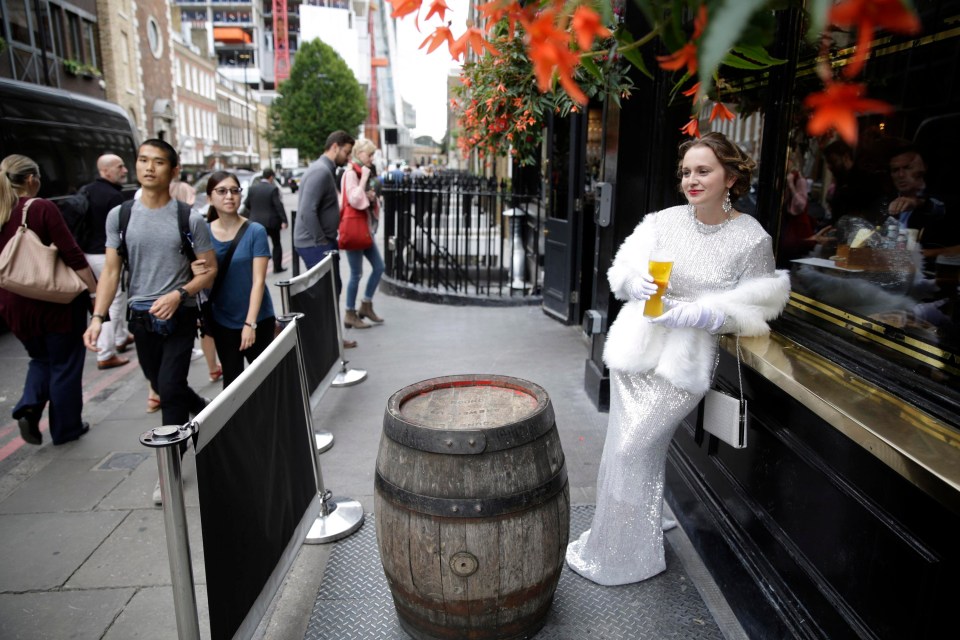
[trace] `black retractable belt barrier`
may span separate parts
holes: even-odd
[[[258,358],[187,426],[158,428],[141,435],[141,443],[157,448],[161,466],[161,486],[180,638],[200,638],[193,630],[197,617],[179,471],[179,452],[175,445],[198,432],[196,459],[211,635],[213,640],[246,639],[253,635],[319,512],[324,511],[317,457],[312,436],[312,419],[303,376],[298,332],[295,321],[285,328]],[[173,469],[172,475],[164,472],[165,465]]]
[[[366,377],[366,371],[348,369],[343,353],[338,297],[335,289],[333,269],[333,255],[328,255],[306,273],[289,281],[278,282],[284,313],[302,314],[306,321],[296,323],[300,339],[306,391],[311,411],[315,410],[329,386],[346,386],[362,382]],[[359,502],[349,499],[332,499],[332,493],[323,489],[321,475],[322,514],[307,536],[306,543],[322,543],[334,541],[355,531],[363,522],[363,510]],[[333,435],[325,431],[315,432],[316,453],[321,453],[333,446]]]

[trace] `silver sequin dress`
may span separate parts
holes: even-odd
[[[597,505],[592,527],[569,545],[566,556],[569,567],[598,584],[616,585],[642,581],[665,570],[661,517],[666,454],[673,435],[680,421],[694,409],[703,395],[679,388],[653,371],[634,372],[612,369],[611,374],[611,402],[608,427],[597,483]],[[684,205],[656,213],[655,243],[671,250],[675,261],[670,280],[670,298],[691,302],[706,294],[735,288],[741,280],[766,276],[775,272],[770,238],[752,217],[743,214],[723,225],[707,226],[696,221]],[[722,332],[737,330],[725,323]]]

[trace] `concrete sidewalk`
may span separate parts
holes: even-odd
[[[15,423],[7,418],[20,393],[28,360],[22,346],[11,334],[0,336],[0,527],[0,639],[97,638],[108,640],[176,638],[176,631],[161,510],[150,499],[158,471],[154,454],[139,444],[139,434],[160,424],[159,414],[145,415],[145,384],[136,362],[118,369],[98,371],[91,353],[86,364],[84,417],[92,424],[90,432],[78,441],[54,448],[46,435],[42,447],[22,445]],[[368,379],[358,386],[329,390],[315,413],[315,427],[333,432],[336,445],[320,457],[325,484],[336,496],[358,499],[368,513],[373,511],[373,477],[384,409],[391,393],[423,379],[452,374],[485,373],[521,377],[543,386],[552,399],[565,456],[573,504],[593,504],[597,470],[606,427],[606,415],[597,412],[582,389],[586,342],[578,327],[566,327],[547,317],[538,307],[487,308],[439,306],[380,295],[375,298],[376,310],[387,322],[367,330],[348,330],[345,335],[360,342],[358,348],[346,351],[351,367],[368,370]],[[303,639],[332,545],[304,546],[257,634],[259,638]],[[192,448],[183,461],[193,564],[203,637],[209,637],[195,464]],[[204,360],[192,363],[190,381],[201,395],[215,396],[221,384],[210,384]],[[718,619],[723,617],[723,600],[706,601]],[[275,306],[280,310],[280,295],[273,289]],[[698,587],[709,592],[708,576]]]

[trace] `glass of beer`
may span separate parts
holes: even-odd
[[[666,290],[669,280],[673,264],[672,256],[670,256],[668,252],[658,249],[651,252],[649,263],[649,272],[657,286],[657,292],[650,297],[645,303],[644,312],[644,316],[649,317],[656,317],[661,315],[664,311],[662,297]]]

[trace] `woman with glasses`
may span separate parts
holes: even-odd
[[[0,288],[0,316],[27,350],[30,360],[22,396],[14,408],[13,416],[18,422],[21,436],[28,444],[41,445],[40,419],[44,408],[49,401],[49,431],[55,446],[76,440],[89,430],[89,425],[82,421],[82,374],[85,357],[83,334],[86,327],[90,298],[82,293],[70,303],[62,304],[31,299]],[[39,166],[24,155],[9,155],[0,162],[0,251],[10,242],[26,217],[26,227],[36,233],[44,244],[56,246],[65,264],[75,269],[92,294],[97,289],[93,273],[55,204],[37,196],[41,185]]]
[[[273,339],[276,320],[271,299],[265,283],[267,266],[271,256],[266,229],[260,224],[249,221],[237,214],[243,197],[238,178],[232,173],[218,171],[208,178],[206,189],[209,205],[207,216],[219,267],[217,277],[210,294],[207,331],[212,333],[222,368],[224,388],[242,373],[245,360],[252,363]],[[202,273],[207,267],[201,260],[194,264],[194,273]]]

